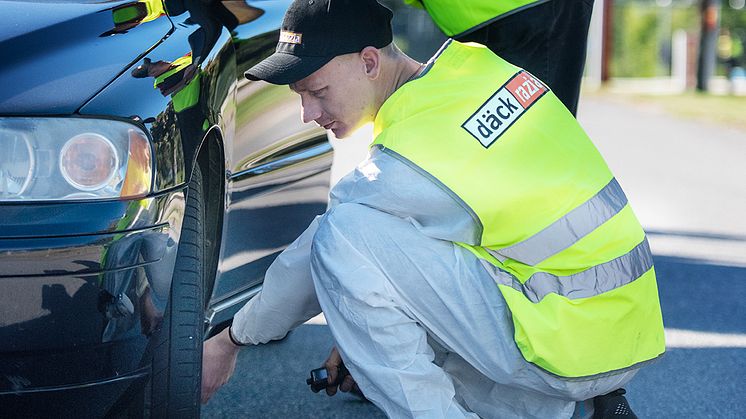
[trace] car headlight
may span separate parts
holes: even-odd
[[[119,156],[113,144],[104,136],[94,133],[85,133],[77,135],[66,142],[62,148],[59,160],[61,174],[69,184],[82,191],[93,191],[101,189],[112,182],[119,166]]]
[[[2,117],[0,121],[0,146],[6,152],[0,152],[0,201],[133,198],[147,195],[151,191],[152,177],[152,157],[151,144],[146,134],[136,126],[122,121],[82,118],[52,118]]]
[[[3,139],[3,147],[7,152],[0,155],[0,191],[5,191],[9,194],[16,195],[20,195],[24,193],[31,181],[31,174],[34,170],[35,158],[32,147],[29,141],[25,136],[16,134]]]

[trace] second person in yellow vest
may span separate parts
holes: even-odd
[[[548,85],[573,115],[577,112],[579,94],[586,54],[587,38],[594,0],[404,0],[407,4],[425,8],[435,23],[447,36],[462,42],[477,42],[486,46],[503,59],[530,72]]]

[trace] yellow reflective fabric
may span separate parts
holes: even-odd
[[[436,177],[453,191],[477,213],[485,228],[480,245],[493,248],[507,247],[525,239],[547,226],[547,220],[555,220],[589,199],[612,179],[612,175],[598,152],[574,119],[551,91],[531,106],[506,132],[487,149],[460,127],[499,87],[520,70],[478,44],[464,44],[453,41],[423,78],[407,83],[387,100],[379,111],[374,126],[376,141],[399,152]],[[412,133],[427,137],[422,148],[420,138],[414,139]],[[452,149],[448,159],[442,158],[444,150]]]
[[[608,221],[589,234],[577,241],[574,245],[536,265],[539,269],[558,275],[567,275],[576,273],[577,267],[582,266],[597,265],[608,261],[610,255],[616,255],[625,254],[646,237],[631,208],[628,204],[624,209]]]
[[[594,266],[608,261],[615,256],[627,253],[645,238],[644,232],[640,227],[639,222],[632,211],[631,207],[628,205],[611,219],[590,233],[579,240],[572,246],[534,266],[527,265],[509,258],[500,264],[500,268],[510,273],[523,283],[532,275],[537,272],[546,272],[558,276],[566,276],[581,272],[589,266]]]
[[[557,375],[567,377],[586,377],[635,365],[652,359],[665,352],[665,344],[661,328],[650,326],[662,324],[655,274],[652,269],[641,277],[629,284],[611,291],[589,298],[570,300],[556,294],[550,294],[538,304],[531,303],[519,291],[500,285],[501,291],[513,314],[516,342],[525,359]]]
[[[593,268],[612,278],[583,277],[579,281],[596,280],[583,290],[588,298],[571,298],[551,292],[535,302],[510,285],[499,285],[512,314],[517,344],[525,358],[551,373],[567,377],[586,377],[626,368],[657,357],[664,351],[663,330],[654,271],[648,267],[627,270],[625,265],[607,269],[598,265],[619,260],[645,240],[644,232],[629,205],[620,206],[618,212],[581,237],[573,237],[568,246],[533,266],[509,258],[499,261],[489,253],[512,246],[536,235],[598,194],[614,178],[605,162],[577,122],[552,92],[524,72],[477,44],[463,44],[451,41],[424,75],[403,85],[381,106],[374,125],[374,143],[394,151],[426,172],[461,199],[484,226],[479,243],[458,243],[524,283],[534,274],[540,274],[539,285],[553,279],[559,281]],[[609,283],[618,284],[611,291],[586,293]],[[523,85],[534,86],[534,94],[520,99]],[[503,120],[489,119],[498,113]]]
[[[441,30],[450,37],[461,35],[466,33],[517,9],[536,3],[541,0],[466,0],[462,1],[444,0],[405,0],[409,4],[421,3]]]

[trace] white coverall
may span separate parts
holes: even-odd
[[[495,270],[453,241],[474,242],[477,229],[474,219],[449,192],[396,156],[380,148],[373,148],[367,159],[333,188],[329,211],[315,219],[304,233],[277,258],[266,274],[263,290],[235,315],[232,334],[242,342],[257,344],[284,337],[288,331],[323,311],[345,363],[364,394],[390,417],[447,418],[474,417],[493,418],[535,418],[588,417],[592,412],[592,401],[575,403],[620,388],[633,377],[635,370],[586,381],[562,380],[525,361],[513,340],[513,326],[507,306],[492,276]]]

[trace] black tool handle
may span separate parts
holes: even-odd
[[[323,389],[332,385],[341,385],[345,377],[350,374],[347,368],[346,368],[342,362],[338,367],[338,371],[336,380],[333,384],[329,384],[327,371],[325,367],[315,369],[310,372],[310,377],[306,381],[307,384],[311,386],[311,390],[316,393]]]

